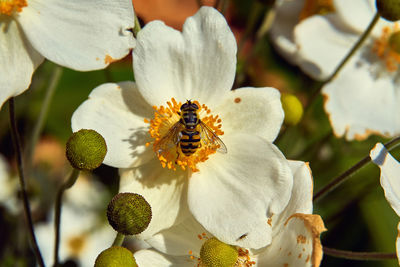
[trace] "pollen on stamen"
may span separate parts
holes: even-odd
[[[396,22],[392,27],[386,26],[382,28],[382,32],[380,37],[375,40],[372,47],[372,52],[376,54],[378,58],[382,60],[387,71],[393,73],[399,69],[400,61],[400,52],[395,46],[399,45],[397,43],[399,39],[397,39],[400,33],[400,25]],[[396,36],[397,38],[392,38]]]
[[[256,264],[256,262],[251,260],[249,253],[249,250],[241,248],[238,248],[238,254],[239,252],[238,260],[235,266],[251,267],[252,266]]]
[[[13,14],[15,12],[21,12],[23,8],[27,6],[27,1],[25,0],[0,0],[0,14],[8,15],[9,16]]]
[[[176,124],[180,119],[180,109],[182,104],[173,98],[164,105],[166,106],[153,106],[154,112],[154,118],[150,120],[146,119],[144,121],[150,124],[149,130],[150,136],[155,140],[145,145],[153,144],[153,149],[160,161],[162,167],[175,170],[177,165],[183,170],[189,169],[194,172],[198,171],[197,164],[206,161],[209,157],[209,155],[215,153],[219,146],[220,145],[207,143],[201,136],[200,147],[196,149],[194,153],[187,157],[181,150],[179,144],[179,138],[176,136],[179,135],[181,130],[171,131]],[[197,112],[200,120],[211,130],[218,136],[223,135],[221,119],[218,115],[212,115],[210,110],[205,104],[201,104],[195,100],[191,102],[196,104],[199,108]],[[184,125],[180,125],[182,129],[184,129]],[[165,142],[167,138],[170,142]]]

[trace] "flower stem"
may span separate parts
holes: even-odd
[[[218,2],[217,0],[217,2],[219,5],[220,6],[220,10],[221,14],[223,14],[225,16],[229,3],[229,0],[222,0],[220,5]]]
[[[362,167],[371,161],[371,159],[369,155],[362,159],[357,163],[347,170],[340,175],[333,179],[329,183],[316,193],[315,193],[313,197],[313,201],[315,202],[319,200],[324,196],[331,192],[332,191],[344,182],[350,178],[352,174],[353,174]],[[384,145],[387,149],[389,151],[394,148],[398,145],[400,144],[400,136],[393,139],[385,144]]]
[[[122,245],[125,238],[125,235],[120,233],[117,233],[116,237],[112,245],[113,246],[120,246]]]
[[[31,215],[31,211],[26,189],[23,160],[22,157],[22,151],[19,134],[17,128],[15,114],[14,99],[13,97],[9,99],[9,116],[10,120],[11,132],[13,142],[16,153],[17,163],[19,176],[19,180],[21,188],[22,198],[24,211],[26,223],[28,227],[29,233],[29,237],[32,248],[38,262],[39,266],[44,267],[45,265],[34,233],[33,222]]]
[[[363,33],[358,40],[353,46],[352,48],[346,56],[340,63],[333,74],[323,83],[325,84],[329,82],[334,78],[336,77],[336,76],[348,61],[354,54],[358,49],[364,42],[378,21],[379,21],[380,16],[377,11],[372,20],[365,31]]]
[[[255,29],[256,28],[258,19],[263,15],[265,10],[264,9],[262,5],[256,1],[252,3],[251,9],[246,25],[245,31],[243,35],[240,39],[238,43],[237,50],[237,55],[240,55],[246,43],[246,42],[251,36]]]
[[[107,83],[113,83],[114,81],[113,76],[112,78],[112,74],[110,70],[110,68],[113,66],[109,65],[107,68],[103,69],[103,72]]]
[[[397,257],[396,253],[391,253],[369,252],[357,252],[342,250],[331,248],[324,246],[323,249],[324,254],[327,255],[338,258],[342,258],[352,260],[361,260],[365,261],[370,260],[375,261],[391,259],[396,259]]]
[[[55,66],[50,81],[49,85],[47,88],[45,97],[43,102],[41,106],[41,110],[37,121],[32,134],[28,148],[27,155],[27,161],[28,165],[32,164],[33,154],[38,140],[41,132],[43,128],[49,109],[49,107],[53,98],[55,91],[60,80],[62,74],[63,68],[59,66]]]
[[[134,27],[133,32],[135,38],[136,38],[138,33],[141,29],[141,26],[138,18],[135,12],[134,19],[134,25],[135,23]]]
[[[353,46],[349,52],[336,68],[334,72],[325,81],[321,82],[316,82],[318,86],[317,87],[307,103],[304,108],[304,113],[308,112],[309,108],[314,101],[316,100],[325,84],[326,84],[333,80],[336,76],[342,69],[344,66],[354,54],[360,47],[371,32],[374,27],[379,20],[379,16],[378,12],[377,12],[370,23],[367,28],[363,33],[358,40]]]
[[[74,168],[71,174],[68,179],[61,186],[57,192],[55,203],[55,225],[54,223],[55,231],[54,252],[54,266],[57,267],[59,263],[59,254],[60,232],[60,222],[62,202],[63,193],[68,189],[73,186],[77,179],[79,175],[80,171]]]
[[[326,84],[333,80],[341,70],[344,66],[355,53],[364,42],[376,24],[379,20],[380,16],[377,11],[372,20],[365,31],[363,33],[345,57],[336,68],[334,72],[325,80],[322,82],[318,82],[318,86],[314,93],[313,94],[310,101],[309,100],[307,104],[305,107],[305,111],[309,110],[308,109],[317,97],[324,86]]]

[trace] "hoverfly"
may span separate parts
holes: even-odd
[[[227,153],[227,148],[220,138],[204,123],[199,119],[198,110],[199,109],[198,105],[188,100],[186,103],[182,104],[178,113],[180,117],[179,121],[174,124],[155,146],[155,151],[159,156],[175,147],[179,146],[182,152],[185,156],[189,156],[196,152],[202,145],[202,142],[205,146],[216,147],[217,151],[223,153]],[[178,156],[179,158],[179,151]]]

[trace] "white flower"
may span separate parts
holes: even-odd
[[[381,169],[380,181],[381,185],[384,190],[385,196],[387,200],[391,206],[398,216],[400,216],[400,163],[395,159],[392,156],[387,150],[381,143],[377,143],[370,153],[371,158],[373,163],[377,165]],[[397,235],[396,240],[396,250],[399,263],[400,265],[400,235]],[[398,225],[398,230],[400,233],[400,222]]]
[[[366,138],[371,134],[378,134],[388,136],[393,136],[400,133],[400,93],[398,89],[399,75],[400,54],[391,48],[389,40],[395,32],[400,31],[400,25],[380,19],[374,29],[364,43],[346,64],[336,78],[324,86],[322,91],[325,98],[325,108],[336,136],[344,136],[349,140],[361,140]],[[371,0],[356,0],[352,1],[334,0],[335,13],[324,16],[312,16],[295,27],[295,41],[298,46],[297,56],[301,59],[301,66],[308,74],[317,79],[324,79],[330,76],[368,26],[376,12],[375,1]]]
[[[14,214],[18,214],[20,211],[19,201],[17,197],[18,194],[19,184],[18,178],[11,175],[8,164],[5,158],[0,154],[0,205],[4,205],[7,209],[9,211]]]
[[[105,191],[104,187],[94,181],[90,181],[84,177],[80,176],[74,186],[70,189],[66,191],[63,204],[60,225],[60,238],[59,257],[61,262],[72,259],[78,262],[81,267],[92,267],[98,254],[105,249],[110,247],[117,233],[105,221],[105,216],[100,217],[99,209],[99,205],[104,204],[104,202],[99,201],[104,195],[100,193]],[[53,264],[54,242],[54,213],[52,212],[48,222],[35,224],[35,232],[39,247],[42,253],[46,266],[50,266]]]
[[[276,48],[285,58],[285,59],[294,64],[299,64],[303,69],[303,65],[307,66],[307,62],[302,62],[302,58],[297,55],[299,47],[295,42],[294,32],[297,25],[305,21],[315,15],[325,15],[330,14],[334,11],[333,0],[277,0],[275,6],[275,18],[270,30],[271,39]]]
[[[18,95],[25,91],[30,84],[32,75],[35,70],[45,58],[66,67],[81,71],[86,71],[104,68],[115,59],[120,59],[128,53],[135,43],[131,30],[134,25],[134,14],[131,0],[118,0],[114,1],[102,0],[83,1],[77,0],[0,0],[0,106],[10,97]]]
[[[320,233],[325,230],[324,224],[318,215],[312,215],[312,179],[310,170],[307,163],[296,161],[290,161],[290,166],[294,176],[294,181],[293,190],[289,204],[281,214],[274,215],[269,222],[272,226],[272,242],[268,247],[257,250],[249,250],[245,248],[238,248],[239,252],[239,257],[235,266],[267,266],[271,267],[294,266],[298,267],[307,266],[319,266],[322,256],[322,248],[319,237]],[[160,232],[147,241],[154,249],[141,250],[135,253],[135,258],[139,266],[143,267],[152,266],[158,266],[162,267],[171,266],[201,266],[200,254],[200,250],[202,246],[207,239],[213,237],[201,225],[192,218],[189,218],[180,224]],[[242,239],[248,238],[244,235]],[[249,222],[252,218],[248,218]]]
[[[103,163],[119,168],[131,168],[121,171],[121,192],[135,192],[143,195],[152,207],[153,217],[149,226],[140,236],[146,238],[181,221],[191,213],[210,232],[224,242],[258,248],[271,243],[271,229],[267,223],[267,218],[282,211],[288,203],[292,186],[292,176],[287,161],[279,150],[272,143],[279,131],[284,117],[279,92],[272,88],[243,88],[231,91],[236,65],[236,42],[223,16],[213,8],[203,7],[194,16],[187,19],[182,33],[171,28],[159,21],[150,22],[138,34],[136,47],[133,52],[133,65],[136,82],[125,82],[117,84],[104,84],[96,88],[74,114],[72,120],[72,127],[74,131],[84,128],[94,129],[105,138],[109,150]],[[227,147],[227,154],[215,153],[216,148],[206,145],[202,136],[202,147],[190,156],[171,154],[165,158],[154,151],[154,143],[161,137],[179,120],[178,112],[181,104],[189,99],[199,104],[199,118],[218,134]],[[246,239],[237,241],[244,233],[248,234]],[[176,144],[170,148],[176,152]]]

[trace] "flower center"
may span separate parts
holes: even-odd
[[[372,48],[373,53],[375,53],[384,63],[386,67],[386,70],[390,72],[394,72],[398,70],[400,62],[400,27],[398,23],[395,23],[392,28],[388,27],[389,26],[383,27],[382,32],[380,37],[374,41]]]
[[[27,0],[0,0],[0,15],[2,14],[10,16],[11,15],[15,12],[21,12],[23,8],[27,6]]]
[[[305,0],[305,2],[302,10],[299,16],[300,21],[317,14],[322,15],[324,15],[335,11],[334,5],[333,4],[333,0]]]
[[[145,122],[150,124],[149,132],[152,138],[154,138],[153,145],[153,149],[164,168],[176,170],[176,166],[180,166],[184,170],[189,168],[193,171],[199,171],[196,167],[197,163],[206,161],[210,154],[214,153],[223,146],[222,141],[217,137],[225,133],[221,130],[221,120],[218,115],[211,115],[211,111],[205,104],[201,105],[196,101],[187,101],[184,105],[173,98],[167,102],[167,106],[153,107],[155,111],[154,118],[149,121],[145,119]],[[145,144],[150,146],[150,143]]]

